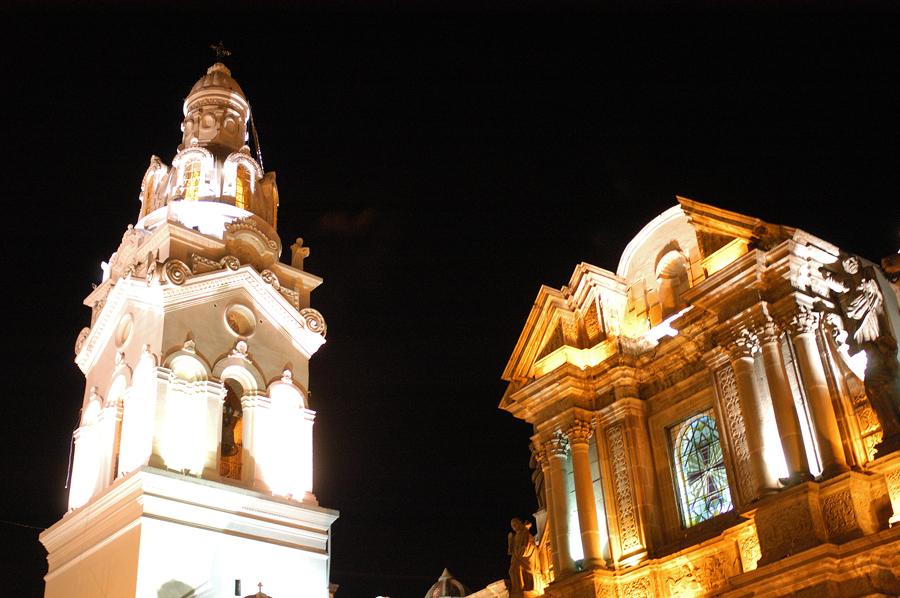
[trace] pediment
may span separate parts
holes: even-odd
[[[542,286],[511,357],[507,364],[502,377],[507,381],[527,379],[531,376],[534,364],[564,345],[578,346],[579,342],[579,328],[576,314],[571,299],[558,290]]]

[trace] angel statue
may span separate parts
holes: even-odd
[[[876,413],[882,428],[882,441],[876,448],[880,455],[900,448],[900,364],[897,360],[898,343],[892,335],[884,314],[885,300],[877,280],[877,275],[872,266],[862,266],[856,256],[848,255],[841,260],[842,273],[823,268],[822,272],[830,289],[836,296],[840,316],[848,333],[848,342],[851,355],[865,350],[867,361],[864,378],[864,385],[867,397]]]

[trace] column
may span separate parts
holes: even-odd
[[[556,527],[554,519],[553,494],[549,460],[547,454],[536,440],[532,445],[532,451],[536,461],[541,469],[541,473],[543,478],[543,490],[545,498],[545,506],[546,518],[549,523],[551,534],[555,533]],[[555,547],[555,539],[551,544],[551,556],[553,563],[553,567],[555,571],[560,571],[560,565],[558,556],[558,552]],[[542,535],[542,542],[545,540]]]
[[[600,546],[600,536],[590,463],[589,450],[589,441],[592,431],[592,425],[588,422],[577,420],[566,432],[571,447],[573,474],[580,532],[584,555],[584,568],[593,568],[605,565]]]
[[[802,308],[791,317],[789,324],[791,341],[797,355],[797,359],[808,401],[815,436],[823,466],[823,476],[827,477],[848,470],[840,432],[815,334],[819,320],[819,314]]]
[[[759,349],[758,337],[745,328],[729,346],[732,367],[735,375],[735,381],[743,413],[749,456],[750,468],[753,473],[755,496],[750,499],[758,498],[768,490],[775,487],[778,482],[771,475],[765,461],[764,449],[763,418],[761,400],[756,385],[753,356]]]
[[[568,541],[569,530],[568,519],[568,496],[567,479],[565,467],[568,449],[568,441],[565,437],[560,435],[548,441],[545,446],[549,463],[552,496],[554,540],[555,552],[559,565],[557,578],[559,579],[575,571],[575,566],[570,553]]]
[[[778,331],[774,323],[770,322],[762,326],[758,331],[761,344],[761,350],[767,383],[769,389],[779,435],[788,471],[788,479],[781,481],[786,485],[791,485],[811,479],[799,421],[794,400],[783,361]]]

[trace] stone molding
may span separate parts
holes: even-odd
[[[747,438],[746,426],[741,409],[739,396],[734,371],[730,365],[725,365],[714,372],[715,382],[719,395],[723,414],[733,455],[733,461],[737,484],[742,497],[746,500],[755,495],[755,484],[750,464],[750,453]]]
[[[606,432],[607,447],[609,451],[612,474],[613,495],[615,500],[622,556],[624,557],[644,548],[642,544],[634,493],[632,487],[626,450],[625,430],[623,424],[619,423],[607,427]]]

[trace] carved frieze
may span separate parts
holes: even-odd
[[[640,578],[629,582],[622,587],[622,595],[626,598],[651,598],[652,594],[651,589],[651,584],[649,576],[644,576]]]
[[[755,531],[741,537],[738,542],[738,546],[742,569],[743,572],[755,570],[761,557],[761,551],[758,537]]]
[[[613,493],[615,498],[622,552],[626,554],[642,547],[638,524],[634,494],[631,485],[625,447],[625,432],[622,424],[615,424],[606,429],[607,443],[610,456],[613,476]]]
[[[784,506],[780,506],[765,513],[758,513],[756,520],[761,553],[760,565],[768,564],[799,552],[813,546],[819,542],[816,535],[809,504],[803,502]]]

